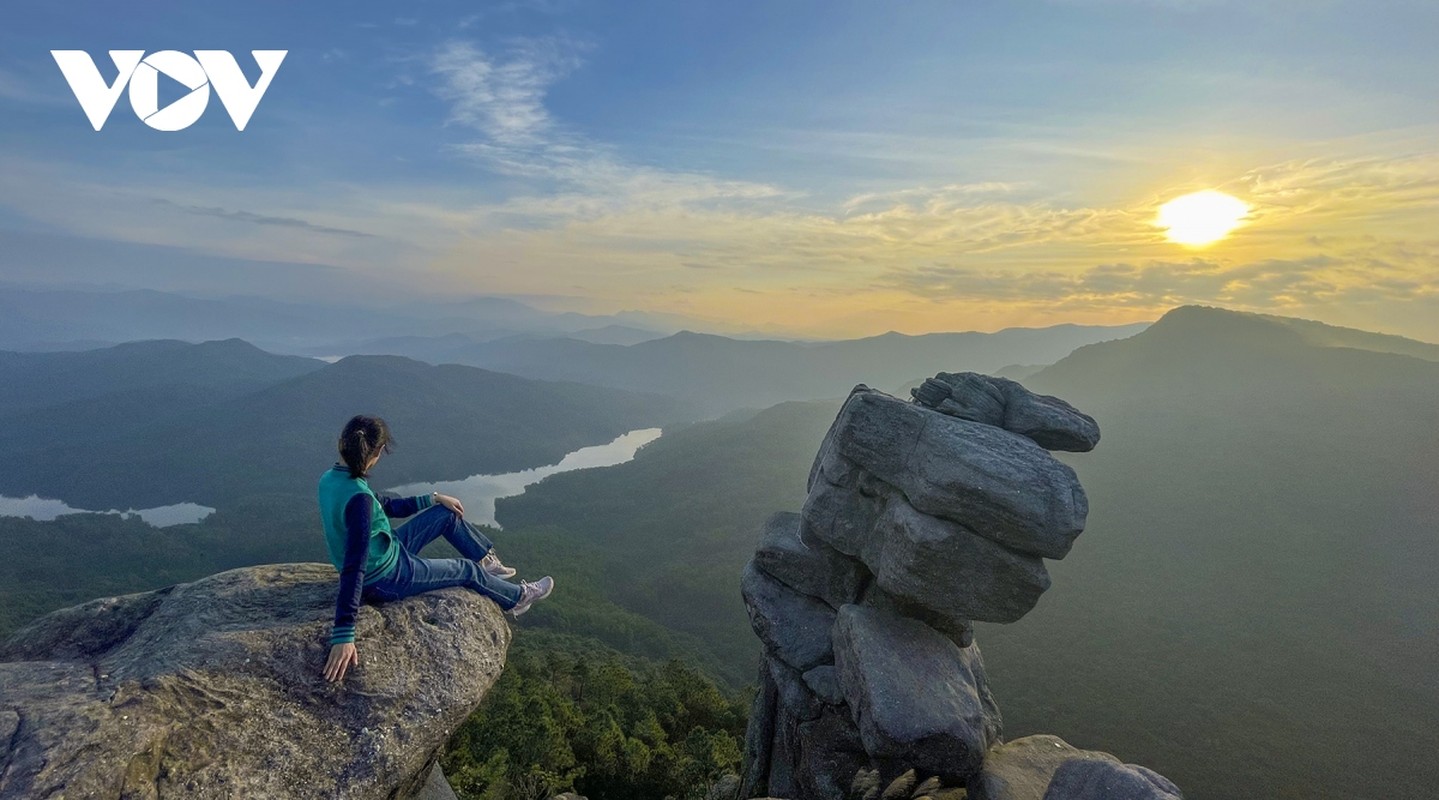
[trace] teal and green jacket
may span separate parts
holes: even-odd
[[[340,584],[330,644],[354,642],[355,621],[364,587],[380,580],[393,570],[400,553],[400,546],[393,534],[389,522],[390,517],[408,517],[434,504],[432,494],[406,498],[375,494],[364,478],[352,478],[346,465],[336,464],[323,474],[319,482],[318,499],[330,561],[340,573]]]

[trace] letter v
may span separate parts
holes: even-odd
[[[243,131],[288,51],[284,50],[256,50],[251,52],[261,72],[259,78],[253,87],[248,83],[232,54],[221,50],[195,50],[195,56],[209,77],[209,81],[238,130]]]
[[[110,50],[109,55],[117,69],[118,73],[113,85],[107,85],[89,54],[80,50],[52,50],[51,53],[95,131],[100,131],[108,118],[125,86],[144,56],[144,50]]]

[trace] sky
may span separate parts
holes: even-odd
[[[0,281],[35,285],[151,288],[207,296],[240,294],[379,305],[400,299],[512,296],[546,309],[603,314],[631,310],[681,315],[701,328],[824,337],[1152,320],[1174,305],[1197,303],[1288,315],[1439,341],[1439,3],[1422,0],[1074,0],[971,2],[505,0],[497,3],[10,3],[0,26]],[[194,126],[174,132],[147,128],[123,94],[101,132],[92,129],[49,51],[87,50],[110,81],[109,49],[232,51],[250,82],[260,75],[250,50],[289,50],[244,131],[237,131],[215,96]],[[1162,202],[1201,189],[1218,189],[1248,203],[1250,213],[1227,238],[1200,248],[1171,243],[1154,221]],[[161,78],[161,106],[184,95]]]

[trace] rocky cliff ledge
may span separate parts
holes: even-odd
[[[423,790],[439,748],[481,701],[503,669],[510,630],[494,603],[464,589],[443,590],[396,603],[363,606],[357,619],[362,661],[341,684],[327,684],[321,675],[334,600],[335,573],[327,564],[288,564],[238,569],[158,591],[98,600],[42,617],[0,645],[0,799],[49,797],[88,798],[410,798]]]
[[[1161,776],[1103,753],[1078,750],[1054,737],[1031,737],[1004,744],[1000,712],[989,688],[972,621],[1012,623],[1030,611],[1051,583],[1043,559],[1063,559],[1083,529],[1089,505],[1074,471],[1048,450],[1089,451],[1100,441],[1096,421],[1057,398],[1033,394],[1014,381],[971,373],[942,373],[915,389],[912,403],[860,386],[850,394],[816,456],[802,513],[776,514],[765,526],[758,549],[742,577],[742,591],[754,630],[766,649],[747,737],[742,797],[770,796],[803,800],[928,797],[937,800],[1172,800],[1180,791]]]

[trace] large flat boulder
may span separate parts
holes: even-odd
[[[363,606],[356,622],[361,663],[338,685],[322,679],[338,577],[328,564],[281,564],[234,570],[159,591],[95,601],[43,617],[0,644],[0,707],[15,714],[8,737],[0,737],[0,799],[52,796],[99,798],[183,797],[390,798],[416,795],[429,776],[435,753],[485,696],[503,668],[511,633],[496,604],[466,589],[449,589],[379,606]]]
[[[1007,623],[1016,621],[1033,609],[1042,594],[1050,587],[1050,578],[1041,558],[1005,547],[958,523],[923,514],[901,498],[893,498],[877,522],[873,535],[883,541],[877,563],[868,564],[879,586],[888,593],[955,619]]]
[[[799,593],[759,569],[752,560],[746,567],[741,578],[741,592],[752,627],[764,646],[767,654],[802,672],[833,661],[831,632],[836,612],[823,601]]]
[[[977,533],[1020,552],[1057,559],[1065,556],[1084,526],[1089,504],[1075,472],[1030,439],[993,426],[951,416],[871,390],[859,389],[850,395],[828,434],[819,470],[823,479],[829,477],[826,467],[842,457],[882,482],[899,490],[916,510],[964,524]],[[840,551],[850,551],[827,537]]]
[[[961,648],[940,633],[917,621],[875,608],[851,605],[841,608],[834,632],[836,664],[841,686],[866,752],[877,760],[906,765],[923,774],[937,776],[949,783],[963,783],[979,770],[985,752],[1001,737],[1001,717],[987,686],[979,647]]]
[[[1118,759],[1107,753],[1083,750],[1073,747],[1058,736],[1040,734],[1021,738],[994,747],[987,753],[979,774],[968,785],[970,800],[1042,800],[1056,771],[1064,764],[1075,759],[1101,760],[1119,764]]]

